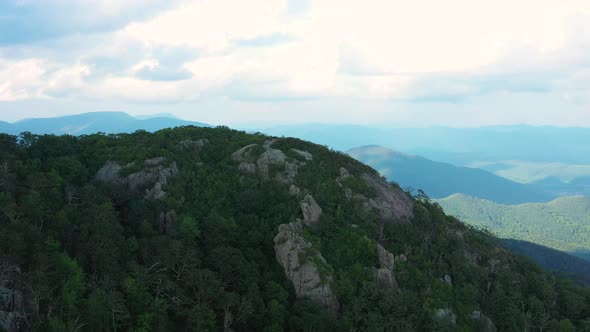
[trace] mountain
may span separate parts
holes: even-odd
[[[513,182],[480,169],[455,166],[447,163],[437,162],[418,156],[400,153],[386,148],[374,145],[369,145],[351,149],[346,152],[354,158],[376,169],[390,180],[394,180],[404,188],[409,187],[423,190],[430,196],[434,198],[443,198],[456,193],[463,193],[467,195],[507,204],[515,204],[527,202],[546,202],[556,197],[528,185]]]
[[[188,121],[172,117],[162,116],[150,117],[139,119],[122,112],[93,112],[75,115],[50,118],[38,118],[22,120],[11,124],[7,123],[0,123],[0,132],[16,135],[26,131],[36,134],[53,134],[60,135],[64,134],[75,135],[83,135],[101,132],[106,133],[127,133],[139,130],[155,131],[166,128],[188,125],[203,126],[208,126],[207,124]]]
[[[545,271],[532,262],[507,251],[491,236],[445,214],[439,205],[423,198],[414,198],[379,175],[377,171],[344,154],[310,142],[235,131],[225,127],[212,128],[187,126],[150,133],[145,131],[113,135],[28,135],[26,140],[0,134],[0,330],[81,331],[166,331],[525,331],[537,326],[556,331],[561,327],[582,330],[590,328],[590,290]]]
[[[262,132],[278,136],[292,136],[326,145],[338,150],[345,151],[358,146],[374,144],[395,150],[423,156],[427,158],[464,166],[471,165],[476,162],[525,161],[542,163],[553,162],[590,165],[590,145],[586,144],[590,139],[590,128],[513,125],[509,126],[495,126],[468,128],[437,127],[413,128],[353,125],[323,124],[297,124],[259,128],[255,128]]]
[[[530,203],[518,205],[503,205],[487,200],[470,197],[462,194],[455,194],[437,201],[443,208],[445,212],[473,225],[486,228],[500,237],[524,240],[569,253],[580,258],[590,261],[590,198],[581,196],[561,197],[547,203]]]
[[[543,267],[549,270],[557,272],[562,275],[570,277],[574,279],[578,282],[590,287],[590,262],[585,260],[560,251],[526,241],[509,239],[502,239],[501,244],[508,249],[513,252],[530,258]]]

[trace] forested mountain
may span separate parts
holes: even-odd
[[[60,135],[65,134],[74,135],[78,135],[98,133],[129,133],[138,130],[145,130],[151,132],[166,128],[185,125],[208,126],[207,124],[183,120],[173,117],[168,114],[157,114],[153,116],[134,117],[122,112],[92,112],[74,115],[48,118],[37,118],[21,120],[14,123],[0,122],[0,132],[17,135],[23,132],[30,132],[36,134],[53,134]]]
[[[590,198],[581,196],[561,197],[547,203],[530,203],[518,205],[505,205],[492,202],[488,200],[479,199],[460,194],[456,194],[437,201],[444,209],[446,213],[455,216],[468,223],[480,227],[484,227],[503,238],[520,239],[563,251],[590,261]]]
[[[437,162],[418,156],[405,154],[375,145],[369,145],[351,149],[346,152],[354,158],[376,169],[390,180],[399,183],[402,188],[410,187],[423,190],[430,196],[434,198],[443,198],[456,193],[460,193],[501,203],[514,204],[529,202],[545,202],[557,197],[529,185],[514,182],[477,168],[460,167],[445,163]]]
[[[387,182],[375,170],[343,154],[299,139],[270,137],[220,128],[185,127],[152,132],[140,131],[130,134],[66,136],[0,135],[0,329],[55,331],[219,331],[491,331],[590,330],[590,290],[541,270],[537,265],[502,248],[493,237],[444,214],[442,208],[424,196],[411,197],[397,186]]]

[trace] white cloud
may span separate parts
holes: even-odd
[[[460,120],[465,120],[466,105],[475,112],[491,112],[490,119],[521,121],[522,116],[495,112],[479,103],[491,102],[527,115],[521,108],[546,107],[559,104],[559,109],[542,111],[548,121],[559,121],[559,111],[569,107],[578,114],[590,104],[590,56],[587,51],[590,44],[590,3],[585,0],[531,0],[509,1],[459,0],[439,1],[369,0],[362,2],[347,0],[314,0],[295,7],[293,0],[215,0],[183,1],[180,6],[161,11],[150,19],[130,20],[123,26],[120,22],[122,15],[142,6],[158,7],[156,1],[134,0],[129,2],[109,0],[89,0],[92,4],[81,17],[106,21],[114,17],[120,26],[116,31],[90,37],[93,42],[78,43],[87,36],[65,38],[42,44],[20,45],[22,53],[0,50],[0,100],[15,100],[31,98],[68,98],[78,100],[119,100],[126,103],[201,102],[209,98],[229,99],[248,103],[291,102],[295,99],[362,100],[379,107],[364,107],[358,102],[350,103],[359,106],[358,119],[367,117],[362,112],[406,114],[391,103],[403,102],[407,109],[422,109],[412,103],[437,103],[439,109],[455,108]],[[543,105],[534,102],[534,94],[560,103]],[[265,104],[264,109],[290,109],[283,104],[273,108]],[[12,59],[1,59],[3,53],[12,55]]]

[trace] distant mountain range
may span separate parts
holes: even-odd
[[[460,167],[445,163],[433,161],[423,157],[405,154],[375,145],[369,145],[351,149],[347,153],[354,158],[373,167],[378,170],[391,181],[395,181],[404,188],[422,189],[430,196],[434,198],[444,198],[457,192],[506,204],[515,204],[529,202],[547,202],[556,197],[555,195],[548,193],[530,185],[517,183],[495,175],[490,172],[476,168]]]
[[[494,126],[471,128],[434,127],[418,128],[403,128],[356,125],[322,124],[299,124],[293,125],[274,126],[266,128],[255,128],[263,132],[278,136],[289,136],[301,138],[329,146],[340,151],[345,151],[358,146],[374,144],[396,150],[419,155],[435,160],[447,162],[457,165],[470,165],[475,162],[491,161],[495,162],[514,160],[537,162],[559,162],[567,164],[590,164],[590,128],[515,125],[507,126]]]
[[[200,126],[211,126],[204,123],[188,121],[176,118],[168,114],[162,114],[149,116],[135,117],[123,112],[93,112],[76,115],[50,118],[38,118],[21,120],[14,123],[0,122],[0,132],[16,135],[26,131],[38,134],[53,134],[60,135],[64,134],[75,135],[91,134],[99,132],[108,133],[126,133],[133,132],[137,130],[145,130],[151,132],[166,128],[189,125]]]
[[[590,262],[590,198],[581,196],[561,197],[547,203],[529,203],[518,205],[506,205],[493,202],[488,200],[475,198],[462,194],[455,194],[437,201],[444,209],[447,214],[452,215],[467,223],[488,229],[499,237],[523,240],[531,242],[555,249],[567,252]]]

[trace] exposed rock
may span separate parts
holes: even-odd
[[[256,166],[254,163],[246,162],[241,162],[238,166],[238,170],[244,173],[256,174]]]
[[[373,276],[376,283],[379,287],[397,288],[398,286],[395,276],[393,271],[395,262],[394,256],[379,244],[376,244],[378,257],[380,268],[378,269],[375,268],[373,272]]]
[[[405,262],[407,261],[407,257],[403,254],[401,254],[397,256],[396,255],[395,260],[401,262]]]
[[[162,199],[166,194],[164,190],[170,177],[177,175],[179,172],[175,161],[169,166],[165,168],[162,164],[165,159],[161,157],[149,159],[144,162],[145,168],[137,172],[130,174],[125,177],[120,177],[119,172],[122,168],[117,162],[111,161],[107,161],[105,165],[97,172],[95,179],[102,182],[124,185],[130,190],[134,191],[140,188],[146,187],[145,194],[145,199]]]
[[[443,280],[447,283],[452,285],[452,278],[449,276],[451,275],[445,274]]]
[[[412,199],[409,195],[399,188],[394,187],[381,177],[377,175],[371,175],[364,173],[362,177],[367,185],[375,190],[376,197],[367,201],[366,204],[367,207],[374,208],[378,210],[382,218],[386,220],[398,219],[403,220],[408,220],[413,217],[413,213],[414,203]]]
[[[268,179],[271,175],[271,167],[276,167],[282,170],[274,175],[275,180],[287,184],[292,183],[297,173],[299,167],[306,163],[295,160],[290,160],[282,151],[271,147],[272,143],[276,140],[266,140],[263,145],[253,144],[246,146],[236,151],[232,155],[232,159],[240,162],[238,167],[241,172],[246,173],[253,174],[257,173],[264,178]],[[258,157],[255,151],[260,149],[261,146],[263,151]]]
[[[351,189],[349,188],[345,188],[345,197],[348,199],[352,199],[353,195],[353,193]]]
[[[24,318],[24,299],[20,284],[22,279],[19,267],[7,265],[0,263],[0,330],[12,332],[20,330],[20,325]]]
[[[268,178],[269,176],[269,167],[272,165],[281,166],[285,165],[286,155],[280,150],[268,148],[265,152],[263,152],[256,162],[258,167],[259,171],[263,177]]]
[[[321,216],[322,212],[321,208],[313,198],[312,196],[308,194],[304,198],[301,202],[300,205],[303,215],[303,222],[307,225],[314,224],[318,222]]]
[[[192,149],[197,150],[210,143],[208,139],[200,139],[195,141],[193,140],[184,140],[180,142],[179,143],[180,146],[186,149]]]
[[[293,284],[297,297],[308,297],[314,302],[336,312],[339,307],[338,301],[331,287],[333,277],[329,271],[329,267],[320,253],[312,247],[311,243],[303,238],[300,234],[304,226],[299,222],[285,224],[279,225],[279,233],[274,237],[275,249],[275,255],[278,262],[283,268],[287,277]]]
[[[437,320],[444,321],[451,324],[455,325],[456,323],[456,316],[451,309],[447,308],[441,308],[436,310],[435,311],[434,316]]]
[[[383,247],[379,244],[376,244],[379,263],[382,268],[386,268],[392,270],[394,269],[395,259],[393,254],[388,251]]]
[[[301,192],[300,188],[299,188],[293,184],[291,184],[290,188],[289,186],[289,191],[290,195],[297,196],[299,196]]]
[[[156,158],[146,159],[144,162],[145,165],[148,166],[155,166],[160,164],[166,159],[163,157],[154,157]]]
[[[101,182],[105,182],[114,183],[120,181],[119,172],[122,168],[117,162],[111,161],[107,161],[103,167],[99,169],[96,175],[95,174],[95,179]]]
[[[176,210],[169,210],[167,213],[161,212],[159,218],[160,227],[161,227],[167,235],[171,234],[173,230],[177,220],[177,215],[175,211]]]
[[[307,151],[300,150],[292,148],[291,150],[299,155],[305,159],[309,161],[313,160],[313,155]]]
[[[496,332],[497,330],[493,322],[490,318],[483,314],[479,311],[473,311],[471,317],[475,322],[477,331],[484,332]]]

